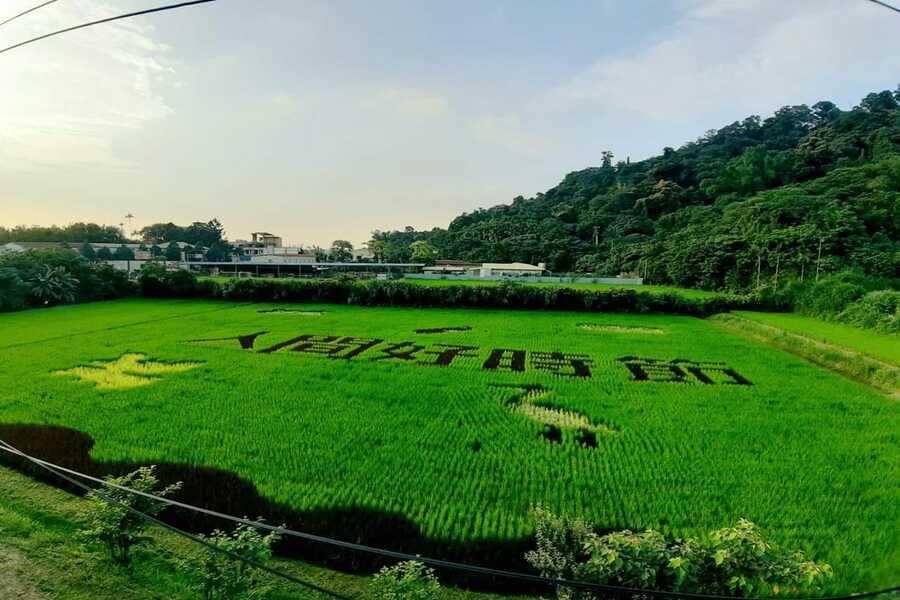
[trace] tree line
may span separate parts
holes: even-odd
[[[0,245],[12,242],[45,242],[76,243],[87,241],[98,243],[124,243],[128,241],[119,227],[80,222],[61,227],[57,226],[19,226],[11,228],[0,227]]]
[[[599,276],[639,275],[651,282],[712,289],[747,290],[854,268],[874,276],[900,276],[900,90],[870,93],[853,109],[844,111],[828,100],[808,105],[785,106],[766,119],[754,116],[708,132],[697,140],[642,161],[615,161],[612,151],[602,152],[600,165],[568,174],[558,186],[530,198],[517,197],[510,203],[459,215],[444,229],[374,232],[369,245],[378,256],[410,259],[413,244],[427,244],[437,257],[480,261],[546,262],[553,271],[587,273]]]

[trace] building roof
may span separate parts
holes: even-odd
[[[439,265],[437,266],[424,267],[424,271],[432,271],[455,272],[464,272],[473,267],[462,266]],[[476,264],[474,267],[479,267]]]
[[[515,262],[513,263],[485,263],[480,266],[484,269],[501,270],[511,270],[534,271],[543,271],[544,269],[538,266],[523,263]]]
[[[442,259],[435,262],[436,266],[443,266],[466,267],[476,267],[481,266],[481,263],[474,262],[461,260],[447,259]]]
[[[16,247],[24,249],[22,250],[40,249],[62,247],[65,242],[22,242],[17,241],[13,242],[9,242],[1,246],[4,247],[9,248]],[[69,242],[69,246],[73,246],[73,244]]]

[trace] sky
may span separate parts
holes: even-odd
[[[262,230],[282,235],[286,243],[325,246],[340,238],[361,246],[373,230],[443,227],[456,215],[550,189],[568,172],[599,164],[602,150],[635,161],[698,138],[706,131],[755,114],[767,116],[780,106],[829,100],[850,109],[867,93],[900,85],[900,15],[866,0],[378,0],[220,0],[212,3],[81,30],[0,55],[0,226],[65,224],[81,221],[118,225],[133,213],[132,230],[151,223],[221,219],[231,240]],[[165,0],[61,0],[0,28],[0,47],[81,22],[164,4]],[[2,0],[0,20],[40,3],[36,0]]]

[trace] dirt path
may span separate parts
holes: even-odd
[[[20,600],[46,600],[46,596],[39,592],[28,580],[24,573],[28,564],[27,559],[19,552],[7,546],[0,546],[0,598]]]
[[[868,385],[895,399],[900,399],[900,368],[888,363],[841,346],[825,343],[797,333],[787,331],[731,314],[724,313],[708,318],[710,322],[719,327],[743,336],[784,350],[851,379]]]

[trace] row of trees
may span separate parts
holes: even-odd
[[[17,242],[58,242],[65,247],[73,248],[77,246],[79,252],[88,260],[134,260],[134,252],[124,244],[134,242],[126,238],[123,231],[117,227],[87,223],[75,223],[67,226],[31,227],[0,228],[0,243]],[[216,218],[206,222],[195,222],[187,226],[179,226],[172,223],[158,223],[143,228],[137,232],[142,242],[141,249],[150,251],[155,258],[170,260],[181,260],[183,252],[188,254],[201,249],[208,261],[229,260],[236,250],[224,237],[224,227]],[[119,247],[94,249],[90,244],[119,243]],[[182,251],[179,246],[179,242],[188,244]]]
[[[373,254],[375,260],[379,262],[407,262],[433,264],[442,252],[437,246],[427,239],[421,239],[418,233],[411,227],[407,227],[403,232],[388,232],[374,231],[368,245]]]
[[[154,224],[144,227],[136,232],[144,243],[162,245],[172,242],[184,242],[196,246],[210,247],[216,244],[223,243],[225,231],[224,227],[218,219],[213,219],[207,222],[194,222],[187,226],[180,226],[171,222]]]
[[[552,271],[604,274],[638,273],[653,282],[718,289],[743,290],[856,266],[871,275],[900,277],[900,90],[870,93],[853,110],[843,111],[830,102],[783,107],[766,119],[754,116],[713,131],[677,149],[665,148],[660,155],[639,162],[616,161],[611,151],[604,152],[599,166],[571,173],[548,192],[459,216],[445,229],[374,232],[371,245],[381,256],[411,258],[411,244],[426,241],[441,257],[480,261],[547,262]]]
[[[371,260],[375,262],[389,263],[408,262],[433,264],[438,257],[439,251],[435,246],[424,240],[414,240],[405,245],[395,240],[389,239],[381,239],[391,236],[377,231],[373,235],[373,239],[366,245],[372,255]],[[335,240],[329,250],[317,250],[316,259],[320,261],[345,262],[352,261],[354,256],[353,252],[354,248],[350,242],[345,240]]]
[[[91,241],[97,243],[116,243],[129,241],[124,237],[122,230],[116,227],[91,223],[82,223],[78,222],[64,227],[52,226],[46,227],[36,226],[32,227],[22,226],[11,228],[0,227],[0,244],[11,242],[54,242],[77,243],[85,241]]]
[[[180,226],[173,223],[158,223],[147,226],[136,232],[144,244],[149,246],[154,255],[162,257],[164,253],[167,260],[180,260],[172,257],[176,254],[172,246],[178,242],[188,243],[185,252],[190,253],[197,249],[202,249],[206,259],[210,261],[227,261],[237,252],[236,248],[226,240],[224,226],[217,218],[206,222],[194,222],[186,226]],[[157,253],[155,249],[161,249],[165,247],[164,251]]]
[[[79,252],[83,257],[91,261],[122,260],[135,260],[135,254],[132,249],[124,245],[111,249],[105,246],[95,250],[92,244],[86,242],[81,245]],[[153,258],[171,261],[181,261],[184,254],[191,254],[194,250],[192,246],[181,247],[177,242],[171,242],[164,248],[155,244],[149,247],[143,244],[139,248],[150,253]]]
[[[29,307],[37,307],[68,303],[115,298],[130,294],[132,290],[125,275],[102,263],[93,263],[69,250],[60,248],[47,250],[5,254],[0,257],[0,311],[18,310]]]

